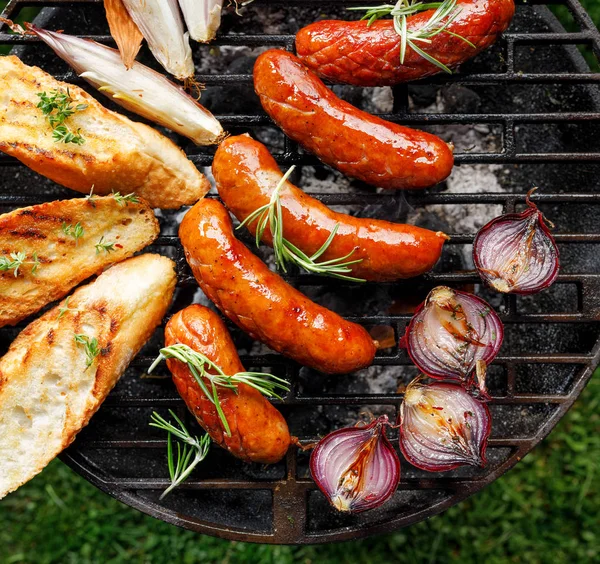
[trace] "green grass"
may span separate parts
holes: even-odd
[[[567,31],[572,32],[576,32],[580,30],[566,6],[560,5],[551,5],[550,9],[555,14]],[[600,26],[600,0],[579,0],[597,26]],[[600,65],[598,59],[591,50],[590,46],[578,46],[590,67],[595,72],[600,72]]]
[[[101,493],[56,460],[39,476],[0,503],[0,563],[7,564],[21,562],[43,563],[56,562],[120,562],[161,563],[173,560],[180,562],[274,563],[416,562],[547,563],[590,563],[600,561],[600,467],[600,370],[572,409],[549,437],[514,469],[481,492],[443,514],[397,533],[348,543],[303,547],[272,547],[225,541],[184,531],[140,514]]]

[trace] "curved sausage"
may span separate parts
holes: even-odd
[[[377,20],[370,27],[367,21],[349,21],[327,20],[316,22],[300,30],[296,37],[296,50],[303,63],[321,77],[332,81],[362,86],[385,86],[418,79],[438,73],[442,70],[428,61],[407,45],[404,64],[400,63],[400,37],[395,30],[393,19]],[[447,30],[463,37],[474,44],[475,48],[464,41],[447,33],[439,33],[432,38],[430,44],[418,44],[424,51],[448,67],[453,68],[478,54],[496,41],[499,35],[508,28],[515,10],[514,0],[458,0],[457,5],[460,11]],[[427,10],[407,18],[407,29],[414,31],[423,27],[431,17],[435,10]]]
[[[263,342],[273,349],[305,365],[326,373],[348,373],[371,365],[375,352],[375,344],[365,329],[316,304],[288,284],[234,237],[231,220],[224,206],[217,201],[205,199],[193,206],[182,221],[179,234],[187,260],[202,290],[228,318],[254,338]]]
[[[384,281],[417,276],[431,269],[439,258],[447,236],[414,226],[367,218],[358,218],[335,212],[287,181],[279,193],[282,210],[283,236],[293,244],[310,256],[320,249],[327,240],[335,226],[339,224],[338,230],[327,250],[319,260],[329,260],[345,256],[354,249],[351,259],[362,259],[362,262],[352,265],[352,275],[372,281]],[[227,207],[241,222],[258,208],[269,203],[273,191],[282,177],[279,167],[265,146],[245,134],[224,140],[216,152],[212,168],[219,194]],[[265,243],[272,245],[271,231],[267,225],[263,239]],[[246,225],[254,235],[258,221],[253,221]]]
[[[299,59],[290,53],[280,50],[269,50],[259,56],[254,67],[254,86],[264,109],[288,136],[316,155],[325,163],[350,176],[379,187],[393,189],[425,188],[440,182],[450,174],[453,164],[453,156],[450,147],[442,140],[434,135],[395,124],[364,112],[337,97],[315,74],[304,66]]]
[[[187,366],[179,360],[169,359],[167,364],[179,393],[190,411],[215,442],[235,456],[246,461],[264,463],[275,463],[282,459],[290,445],[290,436],[286,422],[281,414],[259,391],[243,383],[238,384],[237,391],[224,387],[217,388],[220,402],[231,431],[231,436],[226,435],[215,407],[201,389]],[[244,370],[230,335],[220,317],[208,308],[200,305],[191,305],[173,316],[165,327],[165,346],[181,343],[206,356],[228,375],[233,375]]]

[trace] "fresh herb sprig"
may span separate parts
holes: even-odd
[[[404,64],[407,46],[412,49],[423,58],[447,73],[452,74],[451,69],[418,46],[417,42],[424,44],[430,44],[436,35],[443,33],[453,36],[463,41],[475,49],[477,47],[467,39],[447,29],[450,24],[456,19],[461,12],[461,8],[457,6],[457,0],[446,0],[429,3],[412,0],[400,0],[394,5],[386,4],[373,7],[352,7],[347,10],[366,11],[365,15],[360,19],[368,20],[368,26],[372,25],[376,20],[388,15],[393,17],[394,27],[401,39],[400,48],[400,63]],[[407,18],[417,12],[435,9],[429,20],[418,29],[409,30],[407,24]]]
[[[140,202],[139,198],[133,193],[122,195],[118,192],[113,192],[113,196],[116,202],[122,206],[131,203],[135,204],[139,204]]]
[[[287,273],[287,264],[295,264],[310,272],[322,275],[358,282],[364,282],[365,280],[347,275],[352,272],[351,265],[361,262],[363,259],[348,260],[355,251],[354,249],[342,257],[320,262],[316,261],[327,251],[339,228],[339,222],[334,228],[325,242],[315,253],[309,256],[283,237],[283,229],[282,208],[280,198],[280,191],[295,168],[293,165],[284,175],[272,193],[269,203],[258,208],[241,222],[238,229],[257,220],[255,235],[256,244],[258,248],[268,225],[272,235],[272,243],[277,267]]]
[[[104,252],[108,253],[116,251],[114,242],[104,242],[104,236],[102,236],[99,241],[95,246],[96,252],[96,254],[99,254],[104,251]]]
[[[15,278],[18,277],[21,267],[26,264],[30,264],[33,265],[30,272],[34,276],[41,265],[36,252],[32,253],[32,261],[27,261],[27,255],[23,252],[15,252],[8,255],[10,256],[0,256],[0,271],[13,271]]]
[[[61,125],[56,127],[53,131],[53,139],[57,142],[62,142],[66,144],[71,143],[79,145],[83,145],[85,142],[84,138],[80,134],[80,129],[75,133],[68,129],[68,127],[64,125]]]
[[[152,422],[148,425],[167,431],[168,432],[167,447],[167,459],[171,483],[168,488],[164,491],[160,497],[161,500],[171,491],[185,481],[194,469],[206,456],[210,447],[211,441],[210,437],[207,433],[200,438],[191,435],[182,422],[172,410],[168,410],[178,424],[178,427],[165,420],[162,416],[154,411],[151,417]],[[176,459],[172,443],[172,437],[178,439],[177,443]]]
[[[101,349],[98,342],[97,338],[95,337],[90,338],[90,337],[84,334],[75,334],[74,339],[77,344],[83,345],[85,350],[86,356],[86,368],[89,368],[93,363],[96,357],[101,354]]]
[[[203,354],[194,350],[185,344],[176,344],[160,349],[158,356],[148,370],[149,375],[162,360],[175,359],[185,363],[203,392],[214,405],[227,435],[231,437],[231,430],[221,406],[218,391],[219,386],[236,390],[239,383],[243,383],[252,387],[267,397],[275,397],[281,399],[276,390],[289,391],[289,383],[285,380],[267,373],[251,372],[240,372],[233,375],[226,375],[221,368]],[[210,391],[206,383],[210,384]],[[210,369],[214,374],[208,373]]]
[[[84,234],[84,229],[79,221],[74,225],[63,222],[61,229],[66,236],[74,238],[76,246],[78,245],[78,241]]]
[[[72,132],[64,123],[69,117],[77,112],[87,109],[87,104],[78,104],[73,106],[74,102],[67,87],[67,90],[54,90],[49,93],[43,92],[37,94],[41,101],[36,105],[46,117],[50,125],[53,129],[53,138],[56,142],[71,143],[81,145],[85,143],[85,140],[78,129],[76,133]]]

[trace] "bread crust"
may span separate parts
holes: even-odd
[[[160,255],[144,254],[127,260],[109,269],[90,284],[75,291],[69,302],[69,308],[60,316],[60,307],[55,307],[23,330],[0,362],[0,499],[37,474],[57,455],[73,441],[77,433],[86,425],[142,346],[150,337],[163,318],[172,299],[176,281],[173,261]],[[74,340],[78,333],[97,339],[100,352],[89,366],[85,347]]]
[[[83,193],[89,193],[92,187],[95,194],[104,195],[116,191],[123,193],[133,192],[147,200],[152,207],[165,208],[177,208],[194,203],[205,195],[211,187],[209,181],[174,143],[149,126],[135,122],[105,108],[91,96],[77,86],[58,81],[39,68],[26,65],[15,56],[0,57],[0,150],[16,158],[33,170],[64,186]],[[79,131],[86,141],[83,145],[58,143],[52,137],[52,128],[37,105],[39,101],[37,93],[69,89],[74,105],[87,104],[87,108],[70,116],[65,123],[73,131]]]
[[[90,200],[82,198],[52,202],[19,209],[0,216],[0,256],[9,257],[11,253],[24,252],[30,262],[36,254],[40,264],[33,274],[31,264],[22,265],[15,277],[13,270],[0,272],[0,327],[15,324],[41,309],[44,305],[64,297],[73,287],[112,264],[126,259],[155,240],[159,232],[159,224],[152,210],[145,201],[120,203],[111,196],[94,198]],[[63,226],[74,226],[79,223],[84,230],[83,235],[77,239],[64,233]],[[102,237],[104,243],[114,243],[112,250],[103,251],[96,248]]]

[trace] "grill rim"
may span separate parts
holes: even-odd
[[[289,544],[318,544],[362,539],[378,534],[390,533],[439,514],[456,505],[495,481],[511,469],[545,439],[575,402],[590,379],[595,369],[600,363],[600,339],[593,349],[589,365],[580,372],[568,396],[569,400],[563,402],[538,430],[533,438],[525,439],[511,439],[511,443],[521,443],[504,463],[500,465],[483,479],[475,482],[466,482],[466,486],[457,492],[435,505],[426,507],[415,513],[383,523],[378,523],[367,527],[353,528],[349,531],[337,530],[312,534],[305,530],[300,538],[277,538],[276,511],[273,517],[273,534],[266,534],[248,531],[242,528],[229,526],[226,530],[213,523],[187,518],[168,508],[137,496],[127,488],[120,488],[105,481],[80,462],[77,451],[77,445],[73,445],[59,455],[60,459],[72,469],[103,492],[145,514],[179,527],[229,540],[266,544],[282,545]],[[296,479],[296,461],[290,449],[286,458],[287,474],[283,480],[271,481],[272,487],[289,488],[291,483],[296,495],[307,496],[310,490],[317,490],[312,480]],[[273,509],[277,500],[273,495]]]
[[[593,373],[593,369],[600,361],[600,341],[598,339],[590,355],[565,355],[572,363],[574,358],[580,360],[574,363],[582,366],[575,377],[571,390],[555,411],[538,430],[534,437],[526,439],[510,440],[514,443],[520,444],[505,463],[500,465],[492,472],[486,475],[484,479],[472,482],[445,500],[432,507],[427,507],[420,511],[399,519],[358,529],[353,528],[346,532],[342,529],[311,534],[305,530],[301,533],[303,537],[276,538],[278,525],[275,511],[273,521],[274,530],[272,534],[255,533],[238,527],[229,527],[225,530],[219,525],[184,517],[171,510],[140,497],[133,492],[108,483],[83,464],[79,457],[76,443],[59,457],[72,468],[102,491],[145,513],[175,525],[232,540],[236,540],[274,544],[286,544],[290,542],[304,544],[347,540],[361,538],[379,533],[392,531],[441,512],[492,482],[515,465],[518,460],[543,440],[572,405]],[[505,163],[550,161],[555,162],[565,161],[582,162],[587,160],[600,161],[600,154],[594,153],[557,154],[551,153],[528,156],[524,159],[512,161],[503,154],[501,161]],[[283,480],[270,482],[273,486],[277,485],[292,490],[306,496],[312,481],[296,478],[296,457],[288,452],[287,467],[287,475]],[[65,6],[80,4],[98,4],[102,0],[56,0],[49,3],[42,0],[10,0],[4,12],[11,8],[11,12],[26,6]],[[597,57],[600,50],[600,34],[591,21],[577,0],[566,0],[567,5],[577,11],[582,18],[580,22],[588,20],[588,28],[584,34],[577,35],[581,40],[585,34],[586,43],[591,41]],[[583,76],[579,73],[572,73],[574,81],[584,84],[598,83],[600,75],[596,74]],[[277,157],[279,164],[297,162],[297,156],[291,151],[287,151]],[[442,273],[441,277],[459,282],[476,277],[471,273],[455,276],[449,273]],[[483,162],[487,163],[494,162],[476,155],[469,155],[464,159],[456,159],[460,162],[467,163]],[[199,165],[207,164],[213,158],[209,155],[191,156],[192,161]],[[559,281],[581,281],[582,275],[562,275]],[[458,200],[462,197],[468,199],[469,203],[473,202],[474,194],[447,194]],[[497,195],[505,202],[510,195],[517,199],[525,197],[521,194],[502,193]],[[241,121],[245,116],[228,116],[223,120],[226,125],[229,119],[234,123],[237,117]],[[436,203],[440,203],[440,194],[425,195]],[[235,40],[247,46],[246,36],[240,36]],[[479,84],[465,78],[457,81],[463,84]],[[405,120],[403,115],[394,114],[390,116],[394,120]],[[319,4],[318,0],[303,0],[303,4]],[[233,44],[230,40],[231,36],[227,36],[221,42],[228,45]],[[557,201],[554,197],[560,194],[546,194],[549,201]],[[513,361],[509,355],[503,360],[509,367]],[[600,119],[600,113],[595,113],[588,116],[595,120]],[[544,0],[536,0],[532,4],[546,6]],[[600,275],[587,275],[598,283]],[[286,2],[274,1],[270,5],[286,5]],[[545,81],[544,76],[536,75],[532,79]],[[344,0],[333,0],[332,4],[345,4]],[[489,80],[493,81],[498,80],[498,75],[490,75]],[[12,164],[10,160],[1,159],[0,164]],[[597,203],[599,194],[589,194]],[[552,84],[556,83],[556,75],[550,75]],[[241,77],[230,74],[232,82]],[[525,36],[536,38],[536,34],[519,34]],[[266,44],[264,36],[256,36],[261,38],[261,44]],[[507,207],[514,206],[515,200],[511,200]],[[0,44],[6,37],[0,33]],[[563,196],[579,196],[579,194],[564,194]],[[2,199],[12,205],[13,201],[9,199]],[[274,497],[272,506],[275,510],[276,498]],[[334,194],[323,197],[324,202]],[[418,123],[418,115],[411,123]],[[404,323],[401,318],[396,324],[400,325]],[[353,203],[358,197],[352,194]],[[483,81],[484,85],[488,79],[484,75]],[[309,164],[306,160],[302,160],[302,164]],[[570,40],[574,34],[567,34]],[[509,305],[509,311],[516,309]],[[9,43],[19,43],[12,39]],[[489,198],[490,194],[480,194]],[[526,78],[517,81],[525,81],[530,80]],[[301,279],[305,284],[305,276]],[[533,114],[526,114],[527,118]]]

